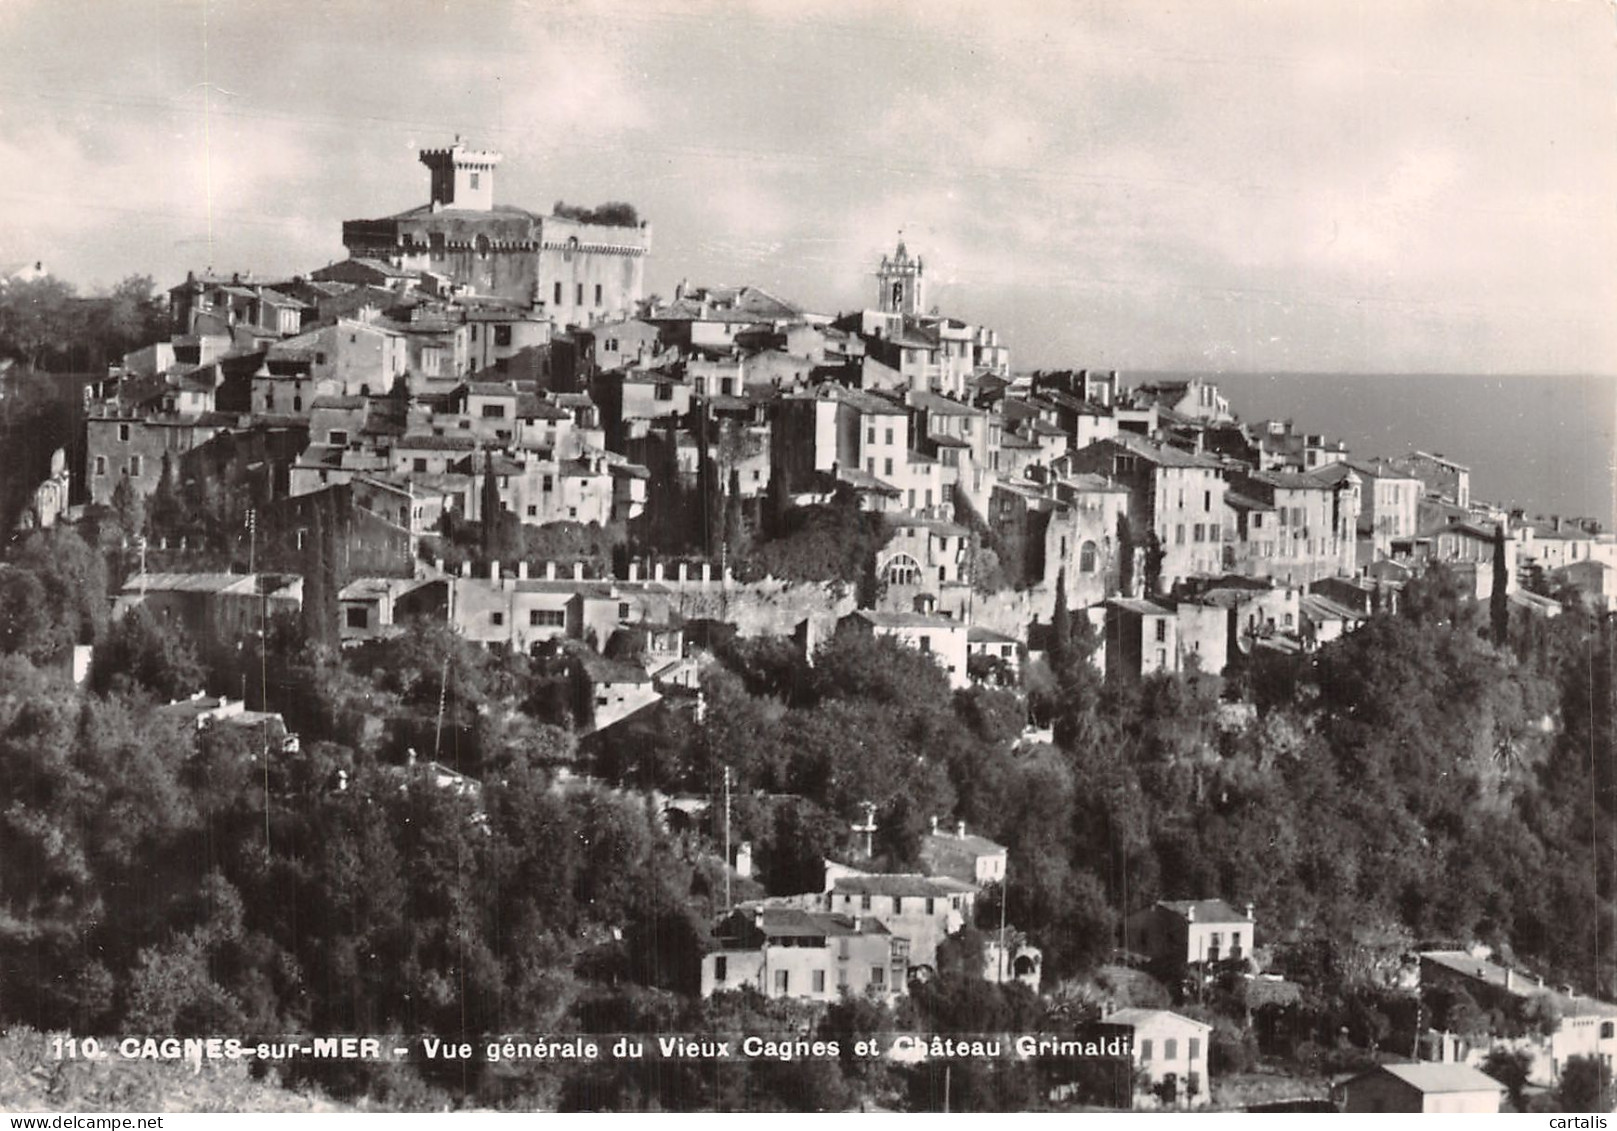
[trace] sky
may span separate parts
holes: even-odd
[[[1155,370],[1617,375],[1617,8],[1603,0],[1098,0],[1094,2],[911,0],[636,0],[632,3],[398,0],[387,5],[307,0],[0,0],[0,261],[39,260],[86,291],[143,272],[167,288],[193,268],[289,275],[340,259],[343,219],[385,215],[426,202],[427,174],[414,152],[454,138],[503,152],[496,199],[545,212],[555,202],[632,201],[653,226],[647,288],[668,295],[677,281],[756,284],[831,313],[875,303],[874,265],[899,235],[926,261],[931,304],[1001,330],[1016,365]]]

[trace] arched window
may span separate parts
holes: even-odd
[[[1090,573],[1095,572],[1097,565],[1097,548],[1094,541],[1085,541],[1080,547],[1079,568],[1080,573]]]
[[[887,583],[895,585],[914,585],[920,583],[922,575],[921,568],[915,559],[908,554],[898,553],[889,560],[883,572],[883,576]]]

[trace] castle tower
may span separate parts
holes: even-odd
[[[924,313],[924,266],[920,257],[910,258],[901,235],[893,257],[884,256],[877,273],[879,290],[878,308],[881,312],[907,315],[918,315]]]
[[[496,152],[471,150],[465,147],[457,135],[454,145],[446,149],[428,149],[420,151],[418,159],[430,169],[431,185],[430,201],[434,210],[453,208],[461,210],[492,211],[493,205],[493,176],[495,167],[502,159],[502,155]]]

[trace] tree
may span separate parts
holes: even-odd
[[[1563,1066],[1557,1096],[1562,1110],[1572,1112],[1609,1112],[1613,1105],[1611,1068],[1597,1056],[1571,1056]]]
[[[1144,577],[1147,596],[1161,595],[1162,567],[1167,552],[1155,530],[1148,532],[1146,539]]]
[[[1072,630],[1071,620],[1066,593],[1066,574],[1064,565],[1058,570],[1054,610],[1052,614],[1050,652],[1051,665],[1057,673],[1063,671],[1067,662],[1068,643]]]
[[[485,452],[484,472],[481,496],[481,522],[482,550],[485,561],[494,560],[499,536],[501,519],[503,513],[494,469],[493,451]]]
[[[1531,1055],[1524,1049],[1511,1050],[1501,1047],[1490,1051],[1481,1066],[1481,1070],[1507,1088],[1512,1106],[1518,1112],[1525,1112],[1524,1090],[1529,1078],[1531,1067]]]
[[[63,350],[73,340],[79,314],[73,286],[52,276],[14,282],[0,290],[0,351],[19,358],[31,369],[39,369],[50,354]]]
[[[317,501],[312,508],[310,528],[304,543],[304,586],[302,616],[305,638],[312,644],[331,646],[336,642],[339,630],[337,622],[339,605],[336,582],[335,547],[325,506]]]
[[[1134,596],[1135,576],[1135,545],[1132,528],[1126,513],[1119,512],[1117,522],[1117,532],[1119,571],[1119,592],[1126,597]]]
[[[120,479],[111,496],[111,506],[118,528],[126,539],[131,539],[139,535],[145,526],[145,503],[126,473]]]
[[[1496,524],[1493,542],[1493,571],[1490,610],[1492,634],[1494,645],[1503,648],[1508,643],[1509,629],[1509,609],[1507,595],[1508,573],[1506,539],[1503,524]]]
[[[144,606],[137,605],[123,615],[97,650],[89,677],[90,686],[100,693],[131,685],[143,687],[163,699],[172,700],[188,696],[203,687],[204,675],[191,640],[172,624],[157,621]]]

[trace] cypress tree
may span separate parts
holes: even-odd
[[[1052,638],[1050,648],[1052,666],[1059,672],[1065,665],[1068,655],[1071,632],[1071,620],[1066,593],[1066,574],[1064,565],[1058,572],[1054,610],[1052,616]]]
[[[325,622],[326,611],[331,603],[328,599],[330,569],[327,525],[322,504],[317,495],[312,505],[311,525],[304,543],[304,586],[301,612],[305,639],[312,644],[326,644],[335,625],[328,626]]]
[[[1493,573],[1490,608],[1493,643],[1502,648],[1507,642],[1509,614],[1507,594],[1508,573],[1506,539],[1503,524],[1496,524],[1493,545]]]
[[[501,516],[501,506],[493,463],[493,453],[490,449],[485,454],[484,476],[481,497],[481,526],[482,550],[485,561],[494,560],[499,524]]]

